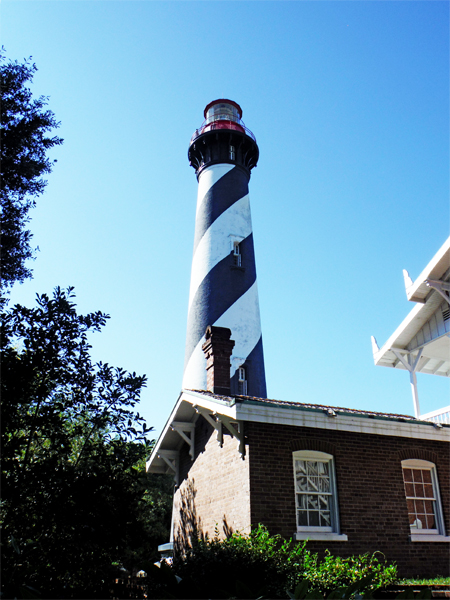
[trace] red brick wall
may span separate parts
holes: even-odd
[[[335,459],[341,532],[347,534],[348,542],[308,542],[307,548],[322,554],[327,547],[332,553],[344,556],[380,550],[389,562],[397,561],[401,577],[450,575],[450,555],[448,543],[413,543],[409,541],[409,527],[400,461],[411,457],[428,460],[436,464],[447,536],[450,534],[450,472],[448,443],[326,430],[269,424],[245,423],[249,447],[251,518],[252,524],[264,523],[271,533],[290,538],[296,530],[294,486],[292,453],[297,450],[307,449],[323,451],[334,455]]]
[[[224,425],[223,448],[219,447],[215,431],[201,416],[197,422],[195,433],[195,461],[190,460],[187,445],[183,445],[180,458],[180,484],[174,499],[174,526],[175,538],[181,546],[189,542],[190,537],[196,529],[198,534],[213,537],[217,526],[221,537],[225,536],[226,532],[239,530],[244,533],[250,531],[249,466],[247,455],[243,461],[239,452],[239,442],[229,434]]]

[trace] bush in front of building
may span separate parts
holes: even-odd
[[[350,586],[354,583],[372,576],[369,585],[370,589],[384,588],[397,581],[397,568],[395,564],[386,564],[383,553],[378,552],[345,558],[332,555],[329,550],[325,550],[325,556],[321,561],[317,555],[305,549],[303,557],[303,578],[308,581],[311,587],[323,593],[328,593],[336,589]]]
[[[333,556],[328,552],[323,560],[306,548],[306,541],[302,544],[283,540],[279,535],[271,536],[264,526],[259,525],[248,536],[235,532],[224,540],[219,540],[218,531],[213,539],[199,539],[182,556],[176,557],[171,568],[163,564],[160,573],[149,574],[155,585],[150,584],[150,597],[196,598],[287,598],[290,590],[296,590],[302,580],[306,583],[301,589],[310,597],[322,598],[337,590],[348,589],[352,585],[359,594],[391,584],[397,579],[396,565],[387,565],[378,555],[366,555],[344,559]]]

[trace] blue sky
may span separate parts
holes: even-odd
[[[181,388],[197,183],[186,156],[190,137],[203,120],[203,107],[215,98],[228,97],[242,105],[244,123],[254,132],[260,148],[260,164],[253,170],[250,186],[268,392],[270,398],[413,414],[408,373],[373,366],[370,336],[374,334],[380,346],[414,306],[405,299],[402,268],[416,278],[449,235],[449,6],[448,2],[144,1],[2,1],[2,42],[11,60],[32,56],[39,69],[33,84],[34,95],[50,95],[49,105],[62,125],[59,132],[66,142],[52,153],[58,162],[32,216],[31,228],[40,250],[33,265],[34,279],[13,289],[12,301],[32,305],[35,293],[50,293],[55,286],[75,286],[80,312],[101,309],[112,316],[103,333],[92,336],[94,358],[149,376],[140,411],[159,434]],[[418,374],[422,413],[448,405],[448,380]]]

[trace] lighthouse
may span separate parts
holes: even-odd
[[[205,390],[207,386],[206,360],[203,350],[206,328],[212,326],[229,329],[234,344],[230,362],[230,390],[233,395],[239,394],[267,398],[253,237],[248,186],[252,169],[257,165],[259,150],[254,135],[243,124],[241,107],[231,100],[219,99],[208,104],[204,111],[204,123],[193,133],[188,152],[189,163],[195,170],[198,182],[198,189],[193,256],[189,299],[185,362],[183,380],[183,389]]]

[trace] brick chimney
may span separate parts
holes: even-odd
[[[206,369],[207,371],[207,390],[220,395],[230,395],[230,368],[231,366],[230,359],[235,342],[230,339],[231,335],[231,330],[227,328],[212,326],[208,326],[205,333],[206,340],[202,347],[204,353],[207,361]]]

